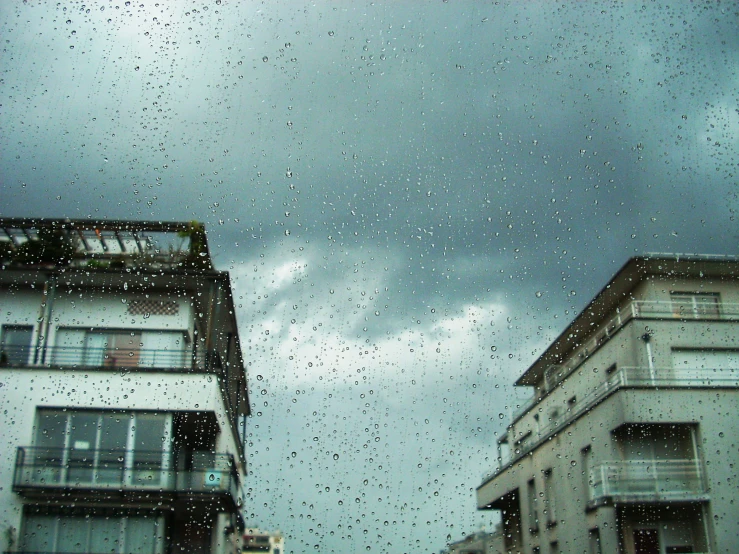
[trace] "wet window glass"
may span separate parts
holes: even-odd
[[[736,498],[736,426],[727,403],[736,402],[739,365],[739,233],[737,226],[739,11],[734,3],[606,2],[351,1],[119,0],[31,0],[0,5],[3,58],[0,92],[0,401],[3,408],[0,476],[0,545],[3,551],[246,552],[257,546],[287,553],[489,551],[593,552],[739,552],[731,498]]]

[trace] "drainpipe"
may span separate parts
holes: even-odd
[[[651,383],[654,387],[656,378],[651,345],[650,343],[651,339],[651,334],[652,333],[648,332],[643,334],[641,338],[645,342],[646,346],[646,350],[648,358],[648,365]]]
[[[46,361],[46,353],[49,340],[48,336],[53,312],[53,304],[56,288],[56,274],[50,274],[44,284],[42,303],[40,309],[40,324],[38,333],[36,347],[34,352],[33,363],[35,365],[39,363],[44,364]]]

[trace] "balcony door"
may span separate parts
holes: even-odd
[[[634,554],[662,554],[660,547],[658,528],[635,528],[633,532]]]
[[[694,427],[686,424],[644,424],[624,426],[617,432],[616,437],[622,451],[623,458],[616,476],[622,493],[649,495],[666,495],[677,496],[693,492],[697,494],[702,490],[702,471],[697,452]]]
[[[134,488],[169,487],[171,478],[171,456],[170,452],[172,415],[163,413],[40,410],[37,419],[36,439],[32,450],[33,464],[38,471],[34,471],[32,478],[34,482],[64,486],[83,487],[129,486]]]
[[[59,328],[56,333],[55,344],[51,358],[53,364],[64,366],[77,366],[103,368],[131,368],[138,367],[170,369],[180,369],[188,367],[186,332],[181,330],[174,331],[166,330],[132,330]]]
[[[85,356],[84,365],[100,367],[138,367],[142,343],[140,331],[117,331],[101,330],[87,333],[85,340]]]

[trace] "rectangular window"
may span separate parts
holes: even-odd
[[[29,481],[37,484],[82,486],[87,485],[118,487],[122,484],[131,486],[150,487],[167,486],[172,472],[170,467],[171,414],[136,412],[101,412],[89,410],[66,411],[42,409],[38,411],[35,439],[31,454]]]
[[[672,306],[672,310],[675,317],[691,319],[719,317],[719,311],[720,297],[719,293],[670,292]]]
[[[589,543],[589,554],[602,554],[600,534],[598,528],[593,528],[588,531]]]
[[[592,449],[590,445],[581,450],[581,460],[582,482],[583,490],[588,500],[592,499],[592,478],[590,474],[591,469],[590,466],[591,465],[590,460]]]
[[[164,518],[160,516],[115,516],[107,517],[82,515],[76,516],[28,514],[24,519],[21,541],[22,551],[31,552],[104,552],[118,554],[130,553],[143,554],[164,554]]]
[[[141,333],[137,331],[108,331],[102,330],[87,333],[85,345],[84,365],[100,367],[135,367],[139,365],[139,358],[141,347]]]
[[[19,366],[26,365],[32,362],[30,358],[33,330],[33,326],[9,325],[3,325],[0,340],[0,365]]]
[[[555,503],[556,493],[554,489],[553,476],[553,469],[549,468],[543,472],[544,480],[544,511],[546,515],[546,522],[548,527],[556,525],[556,507]]]
[[[535,479],[530,479],[527,484],[528,515],[528,524],[530,533],[534,533],[538,532],[537,498],[536,493]]]
[[[113,367],[184,368],[187,362],[185,353],[186,343],[184,331],[152,331],[100,329],[88,330],[73,328],[60,328],[57,332],[51,363],[62,366]]]
[[[633,530],[634,554],[659,554],[661,551],[658,528],[638,528]]]

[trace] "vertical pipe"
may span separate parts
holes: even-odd
[[[648,364],[650,376],[651,383],[654,387],[655,383],[655,378],[656,378],[654,365],[652,355],[652,351],[651,346],[649,341],[647,340],[646,344],[646,348],[648,359]]]
[[[44,364],[46,361],[46,354],[49,343],[49,338],[48,336],[52,319],[53,305],[56,289],[56,275],[50,274],[44,284],[43,298],[40,310],[40,323],[33,360],[34,365],[39,363]]]

